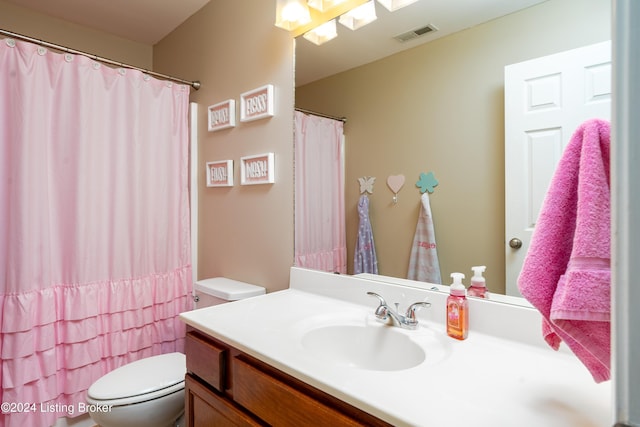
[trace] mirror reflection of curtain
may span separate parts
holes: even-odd
[[[123,364],[151,355],[184,350],[185,325],[177,316],[190,307],[191,273],[188,190],[188,87],[146,78],[140,71],[108,68],[84,56],[53,53],[34,44],[4,40],[0,41],[0,266],[0,370],[2,402],[24,403],[46,409],[2,414],[0,424],[6,427],[52,426],[58,417],[79,415],[78,404],[85,401],[87,388],[100,376]]]
[[[343,121],[310,115],[296,111],[295,116],[295,266],[330,272],[346,273],[346,249],[344,200]]]

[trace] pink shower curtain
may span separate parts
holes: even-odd
[[[343,122],[336,120],[305,114],[296,110],[295,115],[295,265],[330,272],[346,273],[346,254],[343,155],[342,145],[343,137]]]
[[[133,70],[113,69],[82,56],[55,53],[33,44],[4,39],[0,41],[0,350],[2,401],[14,406],[3,406],[2,421],[5,426],[36,427],[51,426],[59,416],[79,416],[89,386],[99,377],[117,367],[140,358],[183,349],[185,327],[176,315],[188,309],[191,281],[188,191],[188,87],[157,80]]]

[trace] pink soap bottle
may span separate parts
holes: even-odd
[[[447,330],[447,334],[455,339],[462,340],[466,339],[468,335],[468,302],[466,298],[466,290],[461,280],[465,277],[463,273],[451,273],[451,277],[453,278],[453,282],[450,287],[450,294],[447,299],[446,320]]]
[[[474,274],[471,280],[470,286],[468,290],[468,295],[481,298],[489,298],[489,293],[486,287],[486,283],[485,279],[482,275],[485,270],[486,270],[486,266],[475,266],[471,268],[473,270]]]

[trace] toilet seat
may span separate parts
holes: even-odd
[[[181,353],[169,353],[138,360],[120,367],[108,373],[99,379],[89,388],[87,400],[90,404],[120,406],[133,404],[160,398],[184,389],[184,380],[186,372],[186,356]]]

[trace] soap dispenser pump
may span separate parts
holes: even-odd
[[[450,287],[450,294],[447,299],[447,304],[446,313],[447,334],[455,339],[462,340],[466,339],[468,334],[468,302],[466,298],[466,290],[461,280],[465,277],[463,273],[450,273],[453,281]]]
[[[486,286],[486,281],[482,274],[486,270],[486,266],[473,266],[471,268],[474,274],[471,280],[470,286],[468,290],[468,295],[481,298],[489,298],[489,293]]]

